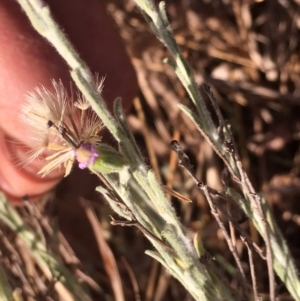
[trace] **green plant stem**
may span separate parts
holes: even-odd
[[[102,120],[104,124],[119,143],[121,151],[129,163],[130,172],[137,182],[147,184],[139,188],[144,190],[148,200],[139,200],[139,202],[150,202],[155,209],[158,215],[164,218],[165,222],[170,223],[171,230],[178,233],[165,232],[166,243],[173,247],[179,258],[179,262],[177,262],[173,255],[169,255],[169,250],[156,245],[162,257],[168,259],[168,264],[173,264],[174,268],[169,270],[174,272],[174,276],[181,279],[183,284],[197,300],[206,301],[213,301],[223,300],[223,294],[217,290],[222,285],[215,285],[204,269],[200,267],[197,255],[190,241],[185,237],[184,232],[180,223],[168,201],[161,190],[160,185],[155,177],[148,177],[147,169],[138,151],[126,122],[122,111],[118,102],[116,102],[115,111],[118,122],[116,122],[107,109],[104,101],[98,93],[94,85],[93,78],[90,71],[74,49],[52,17],[48,6],[40,0],[18,0],[18,1],[28,16],[36,30],[42,35],[56,48],[59,53],[66,61],[71,69],[71,74],[76,84],[89,102],[96,113]],[[108,177],[111,185],[115,185],[114,189],[127,203],[128,208],[133,211],[139,223],[148,228],[149,233],[156,233],[162,231],[155,226],[146,221],[147,212],[139,212],[138,204],[134,204],[132,198],[126,198],[131,195],[122,194],[122,187],[118,181]],[[122,216],[127,217],[126,213],[121,212]],[[177,275],[174,270],[178,271]],[[178,273],[181,273],[179,278]]]
[[[240,160],[228,153],[224,152],[223,143],[220,139],[210,115],[194,81],[191,69],[181,54],[172,33],[164,8],[165,4],[161,2],[157,10],[152,0],[134,0],[142,10],[145,17],[153,31],[161,41],[168,49],[173,57],[174,61],[168,60],[169,65],[174,69],[179,79],[187,91],[197,110],[199,116],[182,106],[183,110],[191,119],[196,125],[201,133],[208,141],[217,154],[222,158],[235,179],[239,182],[244,195],[254,212],[249,216],[249,211],[245,211],[250,218],[255,219],[254,223],[261,234],[265,242],[267,251],[267,261],[270,285],[270,296],[271,300],[275,300],[275,287],[273,267],[286,285],[291,294],[296,300],[300,301],[300,283],[292,257],[273,218],[266,219],[266,215],[262,207],[262,203],[260,198],[254,197],[255,193],[249,180],[239,164]],[[289,270],[283,274],[280,270],[284,270],[284,262],[277,258],[286,258],[287,255],[289,266]],[[272,228],[276,230],[277,235],[273,235]],[[271,216],[270,210],[266,210],[269,216]],[[274,263],[272,257],[275,256]]]
[[[297,271],[295,267],[294,261],[291,255],[285,240],[284,239],[282,234],[275,222],[270,210],[269,210],[268,206],[265,206],[267,213],[267,220],[270,227],[270,233],[269,231],[271,248],[273,253],[274,264],[274,268],[277,274],[280,278],[285,284],[287,288],[295,300],[300,301],[300,284]],[[261,221],[257,216],[247,201],[243,197],[230,187],[226,187],[225,192],[233,198],[247,214],[249,218],[250,218],[261,235],[263,235],[263,231]]]
[[[113,121],[113,118],[100,94],[97,91],[92,73],[68,40],[51,15],[49,7],[41,0],[17,0],[27,15],[35,29],[53,45],[58,52],[65,60],[71,69],[71,75],[76,84],[81,91],[90,103],[93,109],[102,120],[104,124],[117,140],[120,141],[124,138],[124,135]]]

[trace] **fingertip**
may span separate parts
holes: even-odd
[[[48,176],[43,178],[37,173],[43,163],[42,161],[33,163],[21,167],[20,164],[15,164],[17,159],[20,163],[26,156],[26,147],[16,147],[16,144],[1,131],[0,132],[0,160],[1,164],[0,169],[0,188],[9,198],[13,202],[20,202],[24,196],[27,195],[31,201],[36,199],[44,193],[50,190],[60,181],[64,174],[64,170],[56,170]]]

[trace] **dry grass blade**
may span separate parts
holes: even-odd
[[[155,285],[159,269],[159,264],[158,262],[153,260],[150,273],[148,278],[146,291],[145,296],[145,301],[149,301],[153,300],[153,296],[155,291]]]
[[[116,301],[125,301],[121,278],[118,269],[114,256],[109,246],[105,240],[104,236],[104,232],[95,213],[91,207],[85,204],[84,208],[87,217],[91,225],[94,232],[102,258],[105,269],[110,279],[113,292],[114,292],[114,297]]]
[[[170,188],[165,185],[162,186],[162,187],[165,192],[168,193],[173,196],[179,200],[183,201],[184,202],[190,203],[192,202],[191,199],[188,198],[179,193],[174,190]]]
[[[165,270],[161,270],[159,277],[158,282],[153,300],[154,301],[161,301],[165,300],[165,297],[167,289],[170,283],[170,276]]]
[[[126,269],[128,273],[132,284],[135,297],[135,301],[141,301],[140,291],[139,288],[137,280],[134,274],[132,269],[127,261],[124,257],[122,257],[122,261],[125,266]]]

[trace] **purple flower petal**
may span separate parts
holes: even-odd
[[[99,155],[99,154],[92,144],[87,142],[83,144],[79,147],[79,148],[75,150],[75,156],[79,164],[78,165],[80,169],[84,169],[88,167],[88,165],[92,165],[94,164],[96,159]]]

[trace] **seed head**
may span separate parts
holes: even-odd
[[[30,162],[38,158],[45,160],[45,165],[38,173],[44,176],[57,168],[65,167],[65,176],[67,176],[70,172],[76,158],[80,168],[85,168],[89,165],[94,163],[95,159],[98,155],[97,150],[97,146],[101,141],[99,134],[104,125],[99,118],[92,110],[87,100],[79,92],[74,98],[73,93],[69,96],[61,81],[56,82],[52,80],[53,89],[49,90],[44,87],[36,88],[34,92],[30,93],[27,98],[27,103],[22,109],[22,118],[25,123],[30,126],[32,134],[30,138],[30,145],[33,145],[33,150],[30,152],[28,161]],[[102,81],[97,86],[101,91]]]

